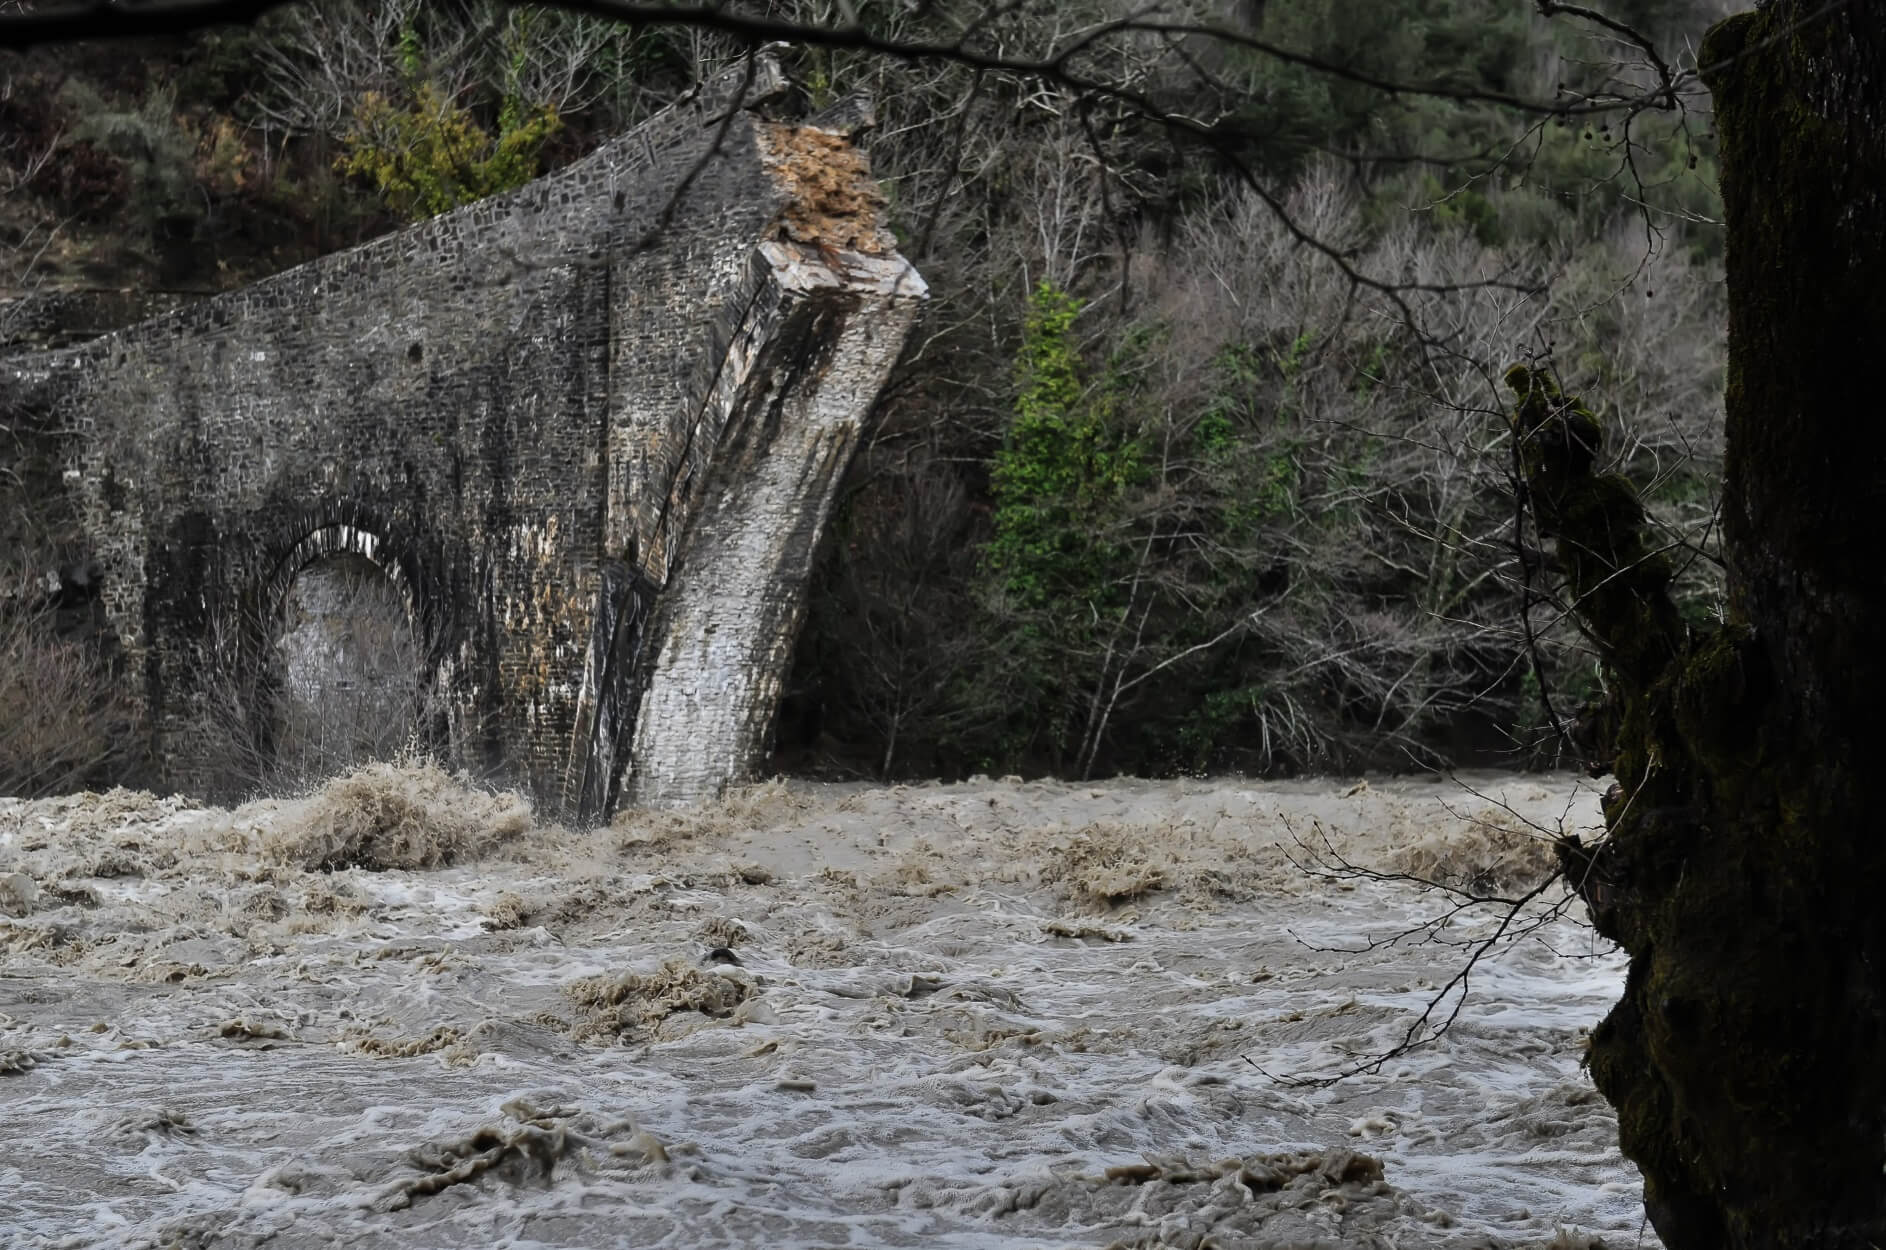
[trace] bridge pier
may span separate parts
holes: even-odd
[[[641,713],[636,722],[627,796],[636,805],[680,805],[713,796],[760,764],[803,614],[812,561],[841,478],[864,431],[864,421],[918,313],[903,261],[853,256],[842,274],[815,247],[768,241],[760,245],[758,263],[769,267],[769,289],[752,314],[760,348],[733,396],[720,456],[657,611]]]

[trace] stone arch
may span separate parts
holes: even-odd
[[[417,558],[386,538],[383,529],[354,514],[342,519],[330,519],[295,527],[300,533],[273,562],[263,586],[262,605],[270,620],[278,612],[302,570],[323,560],[349,555],[363,560],[379,570],[403,596],[413,630],[429,648],[434,634],[430,597],[424,591]]]
[[[413,733],[430,739],[433,727],[425,699],[438,678],[435,597],[427,593],[422,562],[411,548],[389,539],[387,529],[349,509],[344,514],[307,517],[287,532],[296,534],[270,563],[258,596],[261,661],[268,669],[267,730],[278,783],[299,784],[402,749]]]

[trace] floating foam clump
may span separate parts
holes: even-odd
[[[358,867],[373,871],[435,868],[484,855],[532,827],[530,803],[513,792],[490,793],[446,772],[431,760],[417,763],[370,763],[328,783],[310,797],[299,816],[274,833],[270,849],[278,860],[301,868],[325,870]]]

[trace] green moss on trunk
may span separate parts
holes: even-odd
[[[1609,834],[1598,846],[1565,846],[1565,856],[1600,928],[1633,957],[1625,995],[1593,1037],[1593,1078],[1619,1111],[1622,1146],[1645,1173],[1647,1209],[1670,1250],[1886,1247],[1886,836],[1861,754],[1886,694],[1886,531],[1886,423],[1872,366],[1886,335],[1886,10],[1780,1],[1718,26],[1704,49],[1723,139],[1731,316],[1724,538],[1731,583],[1731,621],[1714,632],[1684,634],[1674,621],[1634,503],[1589,470],[1591,457],[1525,457],[1529,486],[1613,678],[1617,788],[1605,805]],[[1594,439],[1590,415],[1516,371],[1516,423],[1530,441],[1581,445]]]

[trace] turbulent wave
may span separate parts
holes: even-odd
[[[1549,833],[1595,821],[1595,795],[1570,778],[1479,777],[1475,783],[973,783],[881,788],[771,784],[689,812],[632,813],[589,833],[536,823],[520,798],[481,791],[426,765],[373,765],[305,797],[213,810],[126,792],[0,806],[0,1081],[11,1145],[0,1153],[0,1243],[11,1246],[899,1246],[1576,1247],[1642,1245],[1639,1181],[1615,1150],[1615,1120],[1578,1069],[1585,1032],[1616,994],[1622,965],[1541,895],[1531,936],[1477,964],[1465,1010],[1443,1038],[1335,1085],[1304,1083],[1386,1052],[1445,983],[1498,910],[1470,909],[1435,934],[1396,939],[1451,905],[1405,881],[1303,869],[1349,863],[1494,894],[1522,892],[1550,872]]]

